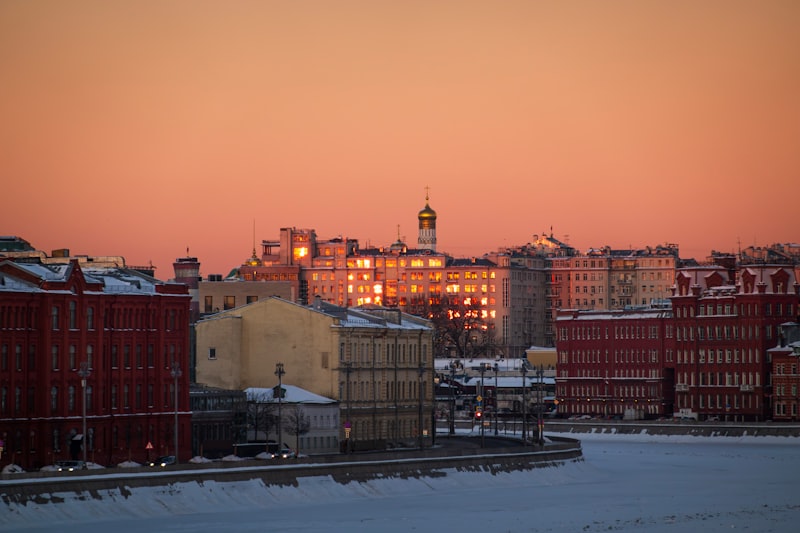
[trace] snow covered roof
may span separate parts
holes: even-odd
[[[299,387],[285,384],[281,384],[282,389],[285,391],[282,399],[282,403],[332,404],[337,403],[336,400],[321,396]],[[254,401],[258,403],[277,403],[277,398],[273,397],[274,388],[266,388],[252,387],[245,389],[248,401]]]

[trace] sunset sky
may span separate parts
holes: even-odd
[[[533,235],[548,232],[582,250],[607,245],[617,248],[678,243],[683,257],[705,258],[711,250],[800,241],[800,1],[457,1],[77,0],[1,0],[0,21],[0,234],[21,236],[40,249],[69,248],[73,254],[122,255],[131,265],[154,263],[159,279],[173,277],[171,262],[189,252],[201,260],[203,274],[226,273],[250,256],[254,240],[277,239],[281,227],[315,228],[320,239],[344,236],[375,245],[391,244],[399,234],[415,247],[418,215],[430,186],[430,206],[438,212],[438,249],[461,258],[532,241]]]

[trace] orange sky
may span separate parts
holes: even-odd
[[[800,190],[800,2],[795,1],[452,1],[167,1],[2,0],[0,10],[0,234],[19,235],[40,249],[69,248],[75,254],[124,255],[129,264],[154,264],[161,279],[172,277],[171,261],[189,251],[201,260],[203,274],[225,273],[251,255],[254,222],[257,240],[277,238],[280,227],[314,228],[322,239],[341,235],[378,245],[392,243],[400,232],[413,247],[426,186],[438,218],[438,249],[458,256],[479,255],[503,245],[521,244],[550,229],[579,249],[679,243],[682,256],[704,258],[711,249],[734,252],[739,245],[799,242],[797,208]]]

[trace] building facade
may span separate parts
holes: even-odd
[[[424,443],[432,436],[433,354],[432,329],[429,322],[398,310],[374,307],[344,308],[316,300],[312,306],[306,306],[273,297],[207,317],[197,323],[197,382],[227,389],[239,389],[272,387],[278,384],[277,364],[284,370],[283,381],[338,402],[342,411],[338,431],[342,450],[371,449]]]
[[[114,465],[128,459],[144,462],[149,454],[159,455],[174,454],[177,446],[179,459],[188,460],[191,414],[188,408],[189,296],[185,285],[164,283],[139,272],[121,268],[89,268],[74,260],[66,264],[4,261],[0,262],[0,438],[6,444],[2,462],[13,462],[27,469],[35,469],[62,459],[85,459],[103,465]]]
[[[656,308],[643,306],[635,309],[604,311],[572,310],[559,312],[556,322],[558,335],[557,345],[556,393],[559,415],[582,415],[628,419],[655,418],[672,415],[674,382],[674,331],[671,311],[668,307]]]
[[[771,419],[773,411],[773,388],[769,381],[771,371],[766,352],[780,344],[780,325],[797,319],[800,290],[791,265],[747,264],[732,270],[718,266],[703,266],[681,269],[676,276],[675,293],[672,299],[675,318],[676,364],[676,408],[681,415],[735,421],[757,421]]]

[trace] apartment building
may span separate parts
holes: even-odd
[[[614,311],[566,310],[559,312],[556,322],[558,337],[557,341],[556,390],[559,414],[582,415],[624,419],[649,419],[672,415],[674,390],[674,348],[672,312],[668,305],[659,307],[643,306]]]
[[[130,459],[144,463],[149,452],[155,455],[176,454],[185,461],[189,458],[191,413],[188,406],[189,322],[189,296],[186,285],[162,282],[132,269],[91,267],[79,261],[38,263],[34,258],[0,261],[0,420],[0,438],[4,443],[3,462],[13,462],[27,469],[36,469],[62,459],[85,459],[108,466]]]
[[[232,390],[275,387],[280,376],[283,382],[339,402],[342,411],[338,428],[342,451],[362,449],[383,449],[389,446],[418,445],[430,442],[433,402],[433,332],[429,322],[398,310],[372,306],[344,308],[316,299],[312,305],[306,306],[273,297],[205,317],[196,324],[197,354],[197,381],[208,386]]]
[[[767,357],[768,350],[780,344],[781,324],[797,320],[800,289],[792,265],[744,264],[733,270],[718,266],[699,266],[680,270],[676,276],[675,293],[672,299],[675,321],[676,358],[675,368],[677,412],[687,416],[736,421],[756,421],[770,419],[773,413],[773,388],[770,382],[772,370]]]

